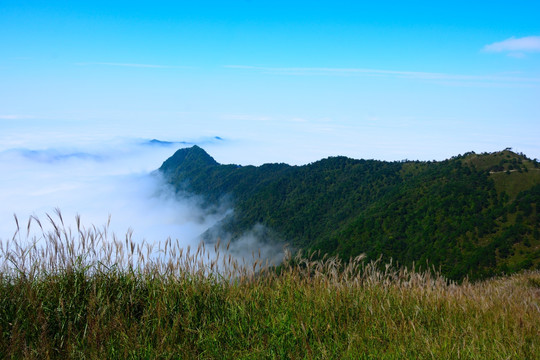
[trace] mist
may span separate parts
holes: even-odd
[[[166,158],[173,154],[176,149],[190,145],[190,142],[155,143],[145,139],[118,139],[111,141],[77,146],[73,144],[39,149],[24,146],[0,151],[0,168],[2,172],[0,185],[0,240],[10,239],[17,229],[14,215],[25,225],[30,216],[37,217],[46,228],[51,226],[47,220],[47,214],[53,215],[58,208],[67,226],[73,228],[76,216],[80,215],[83,225],[101,227],[109,223],[109,231],[120,237],[131,231],[134,242],[158,243],[168,238],[177,239],[185,246],[196,246],[202,233],[215,224],[230,210],[226,207],[203,209],[200,205],[200,199],[193,195],[177,193],[156,170]],[[30,237],[37,235],[31,231]]]
[[[75,136],[69,137],[63,132],[45,137],[28,137],[27,141],[6,141],[0,149],[0,241],[12,239],[18,228],[14,215],[22,229],[17,238],[21,246],[42,238],[45,233],[53,230],[49,216],[58,223],[60,213],[66,228],[73,230],[77,229],[76,218],[80,217],[81,225],[87,228],[94,226],[99,229],[107,229],[107,233],[121,239],[128,234],[132,242],[139,244],[151,244],[157,249],[170,238],[184,248],[197,248],[203,239],[211,245],[218,239],[202,236],[219,230],[219,237],[222,242],[219,252],[228,254],[240,262],[250,264],[257,259],[267,260],[272,264],[278,264],[283,256],[283,247],[269,240],[263,226],[258,225],[235,240],[222,230],[221,221],[234,212],[234,200],[227,196],[219,204],[202,206],[204,200],[195,195],[176,191],[156,169],[178,149],[196,144],[217,152],[231,147],[228,141],[218,136],[213,136],[185,139],[161,139],[133,137],[88,137],[81,140]],[[25,227],[31,217],[39,219],[43,230],[33,221],[28,235]]]

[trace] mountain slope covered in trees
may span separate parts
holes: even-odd
[[[232,198],[235,211],[223,221],[222,228],[237,237],[257,224],[262,224],[297,249],[318,250],[325,254],[337,255],[345,259],[364,253],[372,260],[382,256],[384,260],[392,259],[403,265],[434,266],[452,279],[470,278],[474,279],[531,268],[540,268],[540,174],[538,162],[508,149],[500,152],[479,154],[469,153],[438,162],[357,160],[344,157],[331,157],[303,166],[290,166],[286,164],[267,164],[260,166],[221,165],[198,146],[179,150],[159,168],[177,189],[201,195],[208,204],[215,204],[225,197]]]

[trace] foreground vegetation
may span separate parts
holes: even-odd
[[[535,359],[540,355],[540,271],[534,271],[473,283],[465,281],[459,285],[431,272],[414,272],[375,262],[367,262],[360,256],[345,263],[333,257],[315,261],[302,256],[288,257],[279,268],[271,268],[258,257],[241,265],[219,243],[212,249],[182,250],[178,242],[169,241],[157,248],[133,243],[129,235],[124,239],[108,238],[107,228],[84,228],[77,219],[76,232],[66,229],[59,213],[59,220],[51,221],[52,231],[43,230],[41,237],[20,247],[22,229],[11,240],[2,242],[0,267],[0,358],[69,358],[280,359],[419,359]],[[37,219],[30,219],[29,223],[42,227]]]

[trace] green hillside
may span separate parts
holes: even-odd
[[[538,162],[509,150],[488,154],[467,153],[441,162],[421,162],[417,161],[391,162],[332,157],[302,166],[291,166],[284,164],[267,164],[259,166],[220,165],[199,146],[178,151],[159,168],[177,189],[201,195],[209,205],[227,197],[233,200],[235,211],[222,224],[224,229],[235,237],[257,224],[263,224],[277,237],[297,248],[315,250],[347,259],[365,253],[369,259],[391,259],[409,267],[414,263],[417,267],[434,266],[447,276],[454,279],[470,278],[474,279],[531,268],[540,268],[540,218],[538,212],[540,201],[540,174]]]

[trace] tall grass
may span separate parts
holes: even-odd
[[[118,238],[108,232],[107,228],[84,227],[77,218],[74,232],[67,228],[59,211],[55,217],[47,217],[52,230],[45,230],[38,218],[31,218],[25,228],[19,227],[13,238],[3,241],[0,252],[0,358],[78,358],[269,359],[393,359],[401,358],[466,359],[537,359],[540,353],[540,272],[531,272],[474,283],[456,284],[429,272],[418,273],[357,258],[345,263],[335,258],[316,261],[308,256],[288,256],[278,268],[271,267],[256,254],[250,262],[241,263],[226,252],[227,245],[216,244],[211,249],[202,244],[196,249],[183,249],[177,241],[168,240],[162,244],[136,244],[129,233],[123,238]],[[31,226],[37,226],[43,232],[29,241],[25,237]]]

